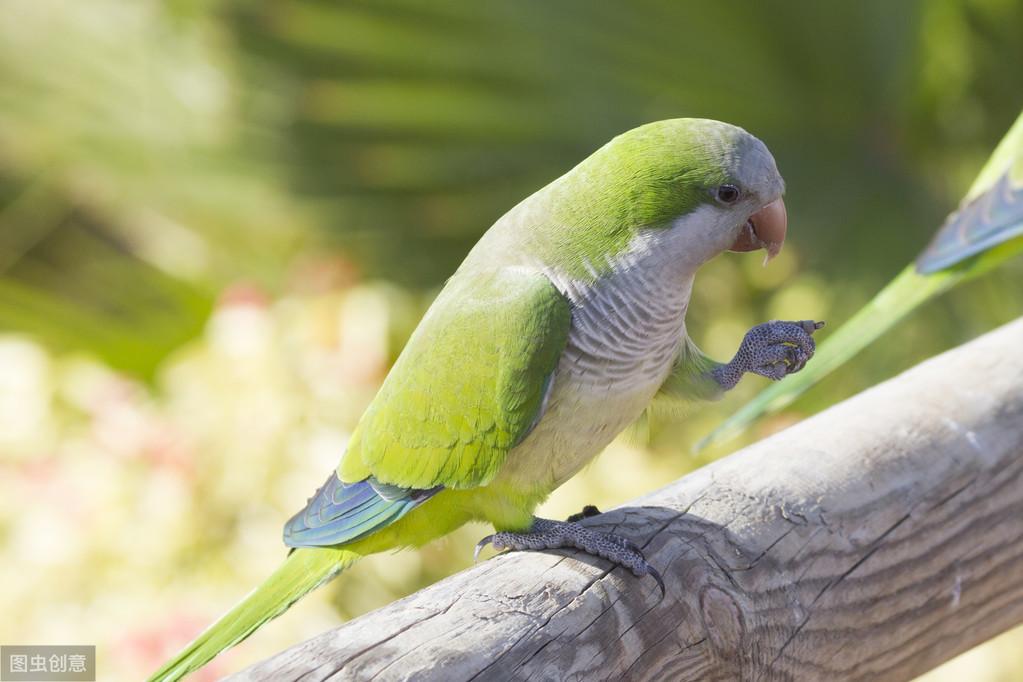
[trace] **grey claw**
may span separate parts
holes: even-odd
[[[777,362],[770,365],[770,370],[764,375],[776,381],[780,380],[786,376],[789,372],[789,365],[783,362]]]
[[[806,333],[811,334],[825,326],[825,321],[803,320],[798,322],[798,323]]]
[[[790,362],[787,372],[788,374],[792,374],[798,372],[804,368],[810,356],[800,349],[796,347],[792,347],[792,359]]]
[[[478,556],[482,549],[486,547],[493,539],[495,535],[491,534],[481,539],[476,545],[474,551],[474,564],[478,562]]]
[[[647,573],[653,577],[659,586],[662,600],[666,597],[666,589],[665,584],[661,575],[657,570],[648,564],[646,568]]]
[[[577,522],[585,518],[596,516],[601,514],[600,510],[594,505],[585,505],[582,510],[569,516],[566,520],[568,522]]]

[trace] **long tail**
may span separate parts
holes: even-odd
[[[359,558],[359,554],[345,549],[323,548],[301,548],[291,553],[271,576],[151,676],[150,682],[173,682],[200,668],[220,653],[243,640],[263,624],[281,614],[301,597],[332,578]]]

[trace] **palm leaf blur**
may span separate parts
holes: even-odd
[[[0,640],[99,643],[102,678],[137,678],[265,575],[280,558],[279,527],[335,464],[350,430],[434,291],[482,232],[505,210],[615,134],[645,121],[682,115],[715,117],[745,126],[769,143],[788,181],[791,233],[788,249],[766,270],[756,258],[721,258],[702,272],[689,320],[698,341],[717,357],[731,353],[746,327],[772,316],[842,320],[907,261],[953,204],[1022,104],[1023,6],[1010,0],[832,4],[804,2],[736,6],[642,1],[625,4],[303,0],[289,3],[9,0],[0,29],[0,330],[0,534],[3,556],[0,609],[28,616],[0,629]],[[913,320],[751,437],[763,434],[1018,314],[1023,300],[1018,264],[956,291]],[[376,558],[265,629],[219,664],[222,673],[466,566],[478,527],[421,552]],[[693,458],[688,445],[762,385],[752,380],[727,401],[676,423],[653,424],[649,445],[619,444],[551,500],[547,512],[562,516],[589,502],[612,505],[693,469],[720,451]]]

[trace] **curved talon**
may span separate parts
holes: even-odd
[[[807,354],[802,354],[797,364],[792,371],[795,372],[801,371],[806,365],[810,358]]]
[[[775,381],[780,380],[789,374],[788,365],[783,362],[775,362],[763,366],[755,371],[760,375]]]
[[[805,365],[808,359],[808,354],[796,347],[790,347],[792,348],[790,360],[789,362],[788,373],[794,373],[800,371]]]
[[[571,515],[565,520],[568,522],[577,522],[586,518],[590,518],[601,514],[600,510],[594,505],[585,505],[582,510]]]
[[[476,545],[474,551],[474,564],[478,562],[478,556],[482,549],[492,542],[495,534],[491,534],[481,539]]]
[[[666,587],[661,574],[654,568],[651,565],[647,564],[646,569],[648,574],[654,578],[660,589],[661,597],[662,601],[666,595]]]

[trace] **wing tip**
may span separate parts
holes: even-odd
[[[425,490],[411,488],[403,489],[396,486],[383,486],[387,494],[382,494],[376,489],[382,485],[372,477],[353,483],[345,483],[338,478],[336,472],[332,472],[326,482],[307,503],[305,507],[289,519],[285,524],[282,533],[284,544],[290,548],[334,546],[354,541],[394,522],[441,490],[441,486]],[[367,498],[353,500],[359,496]],[[400,495],[396,494],[400,490],[404,492]]]

